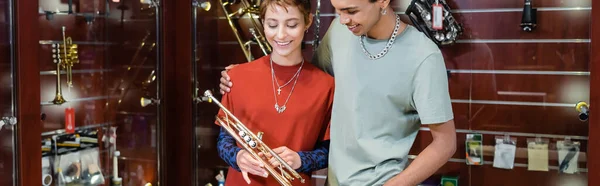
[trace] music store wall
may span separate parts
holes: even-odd
[[[588,121],[578,119],[579,113],[574,106],[581,101],[588,102],[590,89],[589,81],[591,13],[591,0],[563,1],[559,0],[533,1],[532,7],[537,8],[536,16],[537,26],[532,32],[523,31],[521,25],[524,4],[524,0],[495,1],[491,0],[446,0],[456,21],[463,25],[464,31],[455,44],[441,47],[445,59],[457,131],[458,148],[455,155],[427,183],[438,184],[443,176],[457,178],[460,185],[587,185],[586,153],[587,149]],[[211,0],[212,8],[208,10],[198,7],[193,20],[196,25],[194,58],[196,62],[195,77],[200,91],[210,89],[217,93],[220,73],[227,65],[243,63],[247,61],[221,7],[221,1]],[[215,176],[219,170],[227,170],[227,165],[217,156],[216,141],[218,130],[213,121],[218,107],[208,104],[198,104],[194,110],[197,150],[197,183],[202,184],[209,182],[216,183]],[[559,162],[556,146],[550,145],[548,161],[549,171],[528,171],[527,140],[537,136],[553,143],[567,139],[579,142],[581,147],[578,159],[579,170],[577,174],[558,173]],[[305,59],[312,59],[315,26],[319,26],[318,37],[322,38],[330,25],[335,17],[335,11],[329,0],[321,0],[318,18],[305,36],[305,47],[303,51]],[[495,138],[506,134],[517,139],[514,168],[507,170],[493,167]],[[467,165],[465,139],[469,133],[482,133],[483,165]],[[410,153],[412,159],[432,141],[428,127],[422,127]],[[252,37],[248,31],[253,26],[247,17],[232,20],[244,41]],[[412,24],[404,12],[410,3],[410,0],[396,0],[390,3],[405,23]],[[312,185],[323,185],[327,170],[314,172]],[[252,45],[252,53],[256,58],[264,55],[257,45]],[[318,0],[312,0],[312,13],[317,10]],[[226,7],[231,12],[237,10],[239,6]]]

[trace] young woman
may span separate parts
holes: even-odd
[[[329,140],[329,126],[334,88],[334,81],[332,77],[314,66],[303,58],[301,48],[304,34],[311,24],[312,18],[309,0],[263,0],[260,8],[265,37],[274,50],[271,54],[238,66],[229,72],[230,77],[235,78],[239,84],[228,93],[223,95],[222,104],[247,126],[253,133],[264,132],[262,140],[305,179],[305,184],[301,184],[297,179],[291,182],[295,185],[311,185],[311,172],[327,167]],[[218,140],[218,150],[220,157],[231,166],[226,177],[226,185],[280,185],[272,176],[266,176],[267,172],[264,166],[278,166],[273,157],[263,157],[271,165],[262,165],[245,150],[239,147],[233,137],[222,128]],[[218,116],[225,116],[221,109]]]

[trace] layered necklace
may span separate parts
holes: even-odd
[[[378,59],[382,57],[388,53],[392,46],[395,40],[399,30],[400,26],[400,16],[398,15],[396,15],[396,22],[395,27],[390,39],[389,39],[387,44],[382,51],[375,55],[373,55],[369,52],[367,50],[365,46],[363,41],[366,36],[365,35],[361,35],[359,38],[359,41],[362,47],[363,52],[370,58],[368,59],[374,60]]]
[[[278,83],[273,66],[273,62],[272,58],[270,58],[270,62],[272,79],[272,84],[275,101],[275,106],[274,106],[277,113],[282,113],[286,110],[286,106],[293,92],[297,82],[299,78],[300,73],[304,63],[304,59],[302,59],[301,65],[297,71],[285,84],[281,85]],[[293,81],[294,81],[291,90],[282,106],[279,105],[278,101],[278,97],[281,93],[281,89],[286,86]],[[275,93],[275,85],[277,85],[277,93]]]

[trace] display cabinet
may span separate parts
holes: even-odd
[[[28,7],[38,9],[39,45],[38,43],[40,94],[40,113],[42,128],[41,138],[42,150],[42,177],[51,185],[74,184],[109,185],[115,184],[130,185],[156,185],[159,181],[158,159],[160,148],[158,140],[160,121],[160,87],[161,83],[159,63],[159,5],[157,1],[151,0],[146,1],[106,0],[80,1],[40,0],[39,7]]]
[[[439,185],[443,178],[457,179],[460,185],[589,185],[597,182],[598,164],[593,155],[598,153],[598,143],[593,141],[599,135],[597,114],[589,106],[598,103],[598,72],[598,43],[600,24],[592,15],[598,15],[598,4],[589,0],[561,1],[532,1],[533,17],[537,25],[532,31],[524,31],[522,25],[525,0],[493,1],[447,0],[454,17],[465,29],[455,44],[441,47],[446,63],[457,132],[458,149],[454,156],[433,176],[422,185]],[[239,64],[248,61],[247,53],[257,57],[264,55],[250,33],[251,28],[260,29],[251,24],[250,17],[229,14],[245,7],[238,4],[227,4],[222,7],[223,1],[208,0],[193,2],[192,22],[193,52],[192,57],[194,85],[193,95],[198,98],[204,90],[212,90],[215,95],[220,96],[218,86],[220,71],[230,64]],[[217,155],[216,142],[219,128],[213,122],[219,107],[206,103],[194,103],[193,114],[196,184],[217,183],[216,177],[221,170],[226,172],[228,167]],[[304,55],[308,60],[312,56],[313,50],[335,17],[335,11],[330,1],[312,1],[315,23],[305,37]],[[514,163],[508,168],[494,164],[497,147],[497,139],[512,139],[515,145]],[[430,129],[423,125],[408,158],[413,160],[432,140]],[[473,134],[481,135],[480,150],[483,159],[478,165],[468,164],[471,147],[467,145],[467,137]],[[411,1],[401,0],[390,3],[405,23],[413,24],[404,13]],[[313,185],[323,185],[327,176],[324,169],[313,174]],[[579,144],[576,150],[565,150],[562,144]],[[536,145],[544,146],[545,150],[531,148]]]
[[[14,73],[15,68],[13,52],[14,46],[12,42],[13,30],[13,23],[12,0],[1,0],[0,5],[0,82],[2,85],[0,89],[0,185],[12,186],[16,183],[12,176],[16,173],[16,131],[14,125],[16,122],[16,112],[15,108],[16,102],[15,93],[16,91]]]

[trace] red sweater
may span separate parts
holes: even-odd
[[[334,89],[334,78],[317,68],[309,62],[305,61],[294,89],[286,105],[286,110],[282,113],[278,113],[275,109],[275,96],[278,100],[279,106],[283,106],[294,85],[294,80],[281,89],[281,93],[277,96],[277,87],[272,80],[270,56],[265,56],[251,62],[239,65],[228,72],[233,84],[231,91],[223,96],[221,103],[230,111],[255,134],[260,131],[265,132],[261,140],[272,149],[283,146],[295,151],[312,151],[318,141],[329,140],[329,127]],[[293,66],[282,66],[272,63],[276,78],[281,86],[289,81],[299,69],[300,64]],[[240,172],[230,168],[226,177],[226,185],[247,185]],[[250,174],[251,185],[279,185],[277,181],[270,175],[267,179]],[[293,185],[311,185],[311,175],[300,173],[305,180],[305,184],[301,184],[297,179],[292,182]],[[219,111],[219,116],[224,116],[222,111]]]

